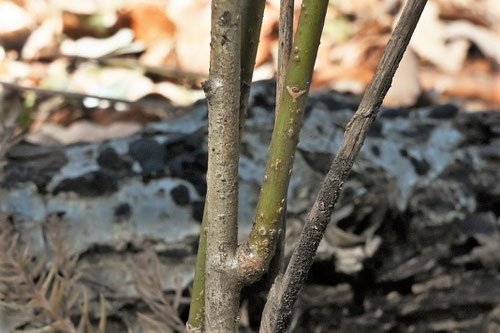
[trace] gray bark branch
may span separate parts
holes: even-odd
[[[342,144],[330,167],[329,171],[324,180],[314,204],[309,214],[305,225],[281,283],[276,283],[271,290],[266,307],[270,307],[270,311],[275,313],[275,322],[265,332],[285,332],[288,327],[293,308],[302,285],[306,279],[319,244],[323,236],[335,204],[338,199],[344,183],[361,148],[370,126],[374,121],[384,98],[391,84],[393,77],[427,1],[423,0],[409,0],[406,4],[381,60],[357,111],[347,126]]]
[[[223,0],[213,0],[212,7],[211,54],[209,79],[204,85],[208,103],[209,134],[208,139],[207,204],[207,242],[205,295],[205,331],[210,332],[236,332],[238,325],[239,299],[240,289],[236,274],[237,266],[236,255],[237,241],[238,192],[239,135],[240,79],[240,23],[241,1]]]

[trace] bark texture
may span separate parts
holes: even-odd
[[[244,124],[247,115],[248,101],[259,41],[260,33],[265,5],[265,0],[258,0],[254,1],[243,1],[241,8],[241,85],[240,98],[239,121],[239,129],[240,141],[243,132]],[[204,320],[205,292],[205,273],[206,251],[206,233],[207,219],[206,210],[204,209],[202,229],[200,236],[195,277],[193,287],[192,302],[187,326],[188,330],[196,331],[200,329]]]
[[[211,55],[209,78],[204,87],[208,104],[209,133],[208,138],[207,205],[207,237],[205,291],[205,330],[209,332],[236,332],[238,325],[239,301],[240,288],[237,276],[237,264],[236,255],[237,243],[238,187],[240,92],[240,51],[241,41],[240,29],[241,1],[223,0],[214,0],[212,6]]]

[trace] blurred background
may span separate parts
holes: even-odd
[[[94,141],[132,133],[146,123],[167,118],[204,96],[199,84],[207,77],[209,60],[210,0],[155,0],[147,1],[125,0],[18,0],[0,2],[0,80],[3,84],[7,108],[14,113],[9,119],[17,119],[31,133],[44,133],[30,139],[38,143]],[[453,102],[466,112],[498,108],[500,104],[500,2],[496,0],[430,0],[392,85],[384,104],[393,107],[411,107],[438,103]],[[331,0],[312,85],[313,90],[333,90],[358,96],[362,94],[376,67],[402,6],[400,0]],[[254,80],[270,79],[276,76],[279,0],[267,2]],[[92,129],[97,135],[90,138],[84,133]],[[296,1],[297,16],[301,1]]]

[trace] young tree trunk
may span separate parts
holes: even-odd
[[[238,323],[240,284],[238,280],[236,255],[237,243],[238,186],[240,96],[240,26],[241,0],[213,0],[212,8],[211,56],[209,78],[204,87],[208,103],[209,132],[208,143],[207,200],[206,204],[207,216],[207,238],[205,291],[205,328],[207,332],[237,332]]]
[[[242,2],[241,9],[241,40],[240,65],[241,69],[240,86],[241,90],[240,94],[239,121],[239,138],[241,139],[248,106],[248,101],[254,68],[263,16],[265,5],[265,0],[248,0]],[[205,281],[207,236],[206,232],[207,226],[207,205],[205,204],[200,236],[196,267],[189,317],[186,327],[189,332],[198,332],[202,331],[204,319],[205,297]]]

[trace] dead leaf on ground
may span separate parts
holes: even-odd
[[[398,68],[393,78],[392,84],[384,100],[384,104],[387,106],[392,106],[399,107],[397,106],[409,107],[414,106],[418,99],[422,93],[422,87],[420,81],[419,75],[418,60],[415,54],[411,48],[408,48],[404,55]]]
[[[444,35],[448,40],[460,39],[460,38],[468,40],[478,47],[487,57],[493,59],[500,65],[500,35],[489,30],[466,21],[457,21],[450,23],[446,26]]]
[[[209,64],[210,22],[210,2],[206,0],[198,1],[170,1],[167,5],[167,11],[169,16],[176,25],[177,30],[176,37],[176,51],[179,69],[187,72],[208,73]]]
[[[448,40],[446,33],[446,24],[439,19],[439,12],[438,7],[432,2],[428,2],[423,12],[419,22],[411,39],[410,44],[413,49],[421,58],[430,62],[441,70],[448,73],[457,73],[461,69],[466,58],[470,43],[466,40],[462,38],[452,40]]]
[[[84,142],[90,143],[93,142],[101,142],[106,140],[130,136],[138,131],[143,127],[140,124],[128,122],[116,122],[108,126],[101,126],[89,121],[78,121],[67,127],[63,127],[59,125],[48,123],[42,125],[37,132],[31,133],[26,137],[26,141],[31,143],[43,145],[52,145],[57,144],[67,145],[75,143]],[[92,136],[88,134],[92,132]]]
[[[458,74],[451,76],[431,70],[423,70],[421,73],[422,83],[425,90],[435,90],[439,93],[444,95],[468,99],[466,98],[481,100],[498,105],[500,104],[500,75],[493,77],[489,77],[482,75],[470,75]]]
[[[15,48],[20,49],[29,35],[35,23],[32,17],[24,9],[9,1],[2,1],[0,4],[0,43],[4,48],[9,49]]]
[[[143,51],[144,48],[141,43],[134,42],[134,33],[131,29],[123,28],[111,37],[105,38],[84,37],[75,41],[68,39],[62,42],[60,49],[62,54],[68,56],[88,58],[98,58],[118,54],[135,53]]]
[[[134,101],[151,92],[154,88],[154,84],[152,80],[145,76],[138,70],[119,68],[108,68],[95,65],[89,65],[87,66],[81,66],[71,77],[71,85],[76,91],[93,95],[117,98]]]
[[[23,59],[32,60],[43,57],[56,55],[58,52],[58,39],[61,35],[62,31],[62,23],[59,17],[56,16],[46,20],[30,34],[22,50],[21,55]]]
[[[173,66],[177,64],[175,53],[175,37],[177,26],[168,15],[165,6],[155,3],[133,3],[120,14],[125,15],[130,19],[131,28],[134,32],[137,40],[142,42],[146,47],[146,52],[140,57],[144,64],[157,66],[166,65]]]

